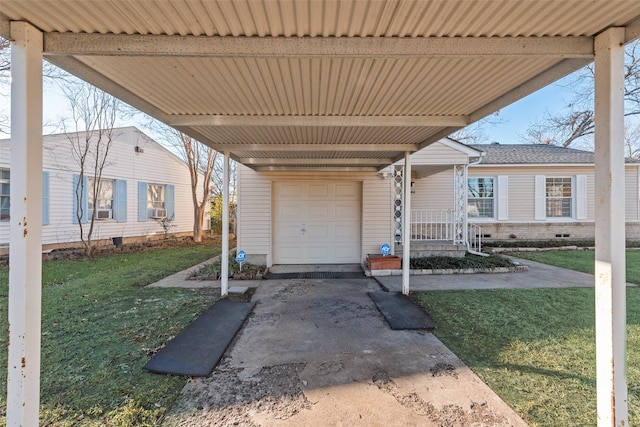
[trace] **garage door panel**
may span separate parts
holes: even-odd
[[[350,260],[348,261],[338,262],[340,263],[349,263],[354,261],[349,261],[357,257],[359,258],[360,253],[360,249],[358,245],[345,245],[343,246],[338,246],[334,248],[335,255],[338,260]]]
[[[359,237],[359,230],[355,230],[352,224],[345,224],[341,225],[337,224],[339,225],[335,225],[333,234],[337,237],[341,239],[346,239],[344,240],[352,241]]]
[[[309,184],[308,187],[307,193],[310,198],[321,198],[325,199],[329,197],[330,191],[330,187],[329,189],[330,184],[324,183],[320,183],[318,184]]]
[[[273,244],[274,264],[334,263],[359,263],[361,247],[361,182],[330,182],[274,182],[274,193]]]
[[[358,187],[351,185],[353,183],[335,183],[335,198],[345,198],[352,199],[358,197]]]
[[[298,219],[306,215],[303,209],[305,208],[298,203],[294,201],[282,201],[278,206],[276,211],[276,217],[280,219],[284,219],[289,220]]]
[[[336,203],[334,207],[335,217],[344,220],[348,220],[355,221],[359,220],[360,210],[360,206],[355,202],[342,202],[340,203]]]
[[[307,217],[310,220],[328,220],[332,216],[332,211],[331,207],[327,203],[321,202],[308,202]]]
[[[307,191],[306,186],[301,183],[278,183],[277,187],[278,197],[282,200],[295,199],[307,196]]]
[[[329,248],[325,245],[320,246],[316,245],[308,246],[308,260],[313,263],[321,263],[325,262],[329,255]]]
[[[306,232],[304,237],[315,239],[323,239],[323,241],[329,241],[327,240],[330,236],[330,226],[327,224],[323,224],[309,225],[308,223]]]

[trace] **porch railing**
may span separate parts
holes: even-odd
[[[471,253],[482,255],[486,255],[481,252],[482,246],[482,234],[481,227],[476,224],[469,223],[468,225],[467,246],[467,250]]]
[[[454,211],[450,209],[411,209],[411,239],[421,241],[433,240],[448,241],[453,241],[455,229],[454,224]]]

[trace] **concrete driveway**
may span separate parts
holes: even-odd
[[[374,279],[324,280],[279,280],[262,281],[253,297],[256,307],[211,377],[191,380],[165,420],[164,426],[238,425],[243,426],[526,426],[517,414],[512,410],[431,333],[420,331],[392,331],[366,292],[382,290]]]

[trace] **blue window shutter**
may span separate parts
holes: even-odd
[[[138,221],[144,222],[148,220],[147,202],[147,182],[138,182]]]
[[[126,180],[115,180],[114,204],[113,209],[114,218],[119,223],[127,221],[127,184]]]
[[[173,185],[167,185],[165,194],[166,198],[165,203],[165,208],[167,212],[167,218],[175,219],[175,198],[174,196],[175,190]]]
[[[50,223],[49,212],[49,172],[43,170],[42,181],[42,225],[47,225]]]
[[[84,175],[82,185],[80,189],[80,202],[82,209],[82,215],[81,222],[86,224],[88,213],[88,178]],[[73,223],[77,224],[78,222],[77,213],[78,215],[78,199],[76,196],[76,189],[78,185],[80,179],[80,175],[73,175]]]

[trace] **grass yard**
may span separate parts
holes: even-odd
[[[436,335],[532,426],[596,426],[595,341],[594,289],[581,288],[576,289],[551,289],[432,292],[417,292],[419,300],[437,324]],[[629,425],[640,425],[640,351],[640,288],[628,288],[628,339]]]
[[[218,244],[197,245],[114,255],[91,259],[43,262],[42,372],[41,381],[41,408],[40,425],[51,426],[156,426],[186,382],[186,377],[157,375],[142,370],[150,355],[179,332],[212,303],[200,293],[183,289],[144,288],[150,283],[207,259],[220,252]],[[7,332],[8,268],[1,268],[0,276],[0,327]],[[0,335],[0,360],[3,367],[7,366],[7,333]],[[0,376],[0,389],[6,390],[6,368]],[[6,408],[6,396],[2,392],[0,400],[3,415]],[[5,425],[6,419],[2,416],[0,424]]]
[[[587,273],[594,274],[594,268],[595,252],[591,250],[585,250],[581,251],[560,251],[538,252],[515,252],[511,255],[521,258],[570,269]],[[627,282],[636,283],[640,284],[640,251],[636,250],[626,250],[626,270]]]

